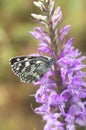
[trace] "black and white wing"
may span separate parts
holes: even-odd
[[[16,57],[11,59],[10,62],[13,72],[19,77],[20,77],[21,81],[30,83],[35,82],[36,82],[40,79],[41,79],[43,75],[47,72],[50,67],[51,69],[52,63],[53,65],[53,60],[50,58],[42,56],[29,56],[31,57],[27,56],[23,56],[21,57]]]

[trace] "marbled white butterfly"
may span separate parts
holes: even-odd
[[[53,60],[50,58],[43,56],[29,56],[31,57],[27,56],[23,56],[21,57],[16,57],[11,59],[10,62],[13,72],[19,77],[20,77],[21,81],[30,83],[35,82],[36,82],[40,79],[41,79],[43,75],[47,72],[50,67],[51,69],[52,63],[53,65]]]

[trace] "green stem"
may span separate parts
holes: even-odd
[[[53,29],[52,20],[52,16],[48,14],[50,14],[50,10],[48,4],[46,7],[47,11],[46,16],[47,14],[47,21],[48,31],[51,41],[52,46],[51,47],[53,48],[51,48],[54,53],[53,52],[53,57],[52,58],[54,59],[54,63],[55,75],[55,79],[57,83],[58,88],[57,92],[58,90],[58,93],[61,93],[62,89],[62,82],[61,71],[59,65],[56,64],[56,63],[58,59],[58,48],[57,41],[55,40],[57,40],[55,36],[55,30]]]

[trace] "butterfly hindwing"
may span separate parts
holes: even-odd
[[[41,78],[48,70],[51,66],[53,62],[52,59],[48,58],[49,57],[39,56],[29,56],[31,57],[27,56],[22,56],[24,57],[16,57],[11,59],[10,61],[12,69],[15,74],[20,77],[21,81],[30,83],[33,82],[37,82],[40,78],[41,80]]]

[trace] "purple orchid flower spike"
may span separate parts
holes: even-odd
[[[81,52],[79,52],[79,50],[74,48],[73,44],[74,38],[70,38],[67,42],[65,39],[68,34],[70,29],[70,25],[67,25],[60,29],[58,29],[58,26],[61,22],[62,16],[62,12],[60,8],[60,7],[55,8],[55,1],[53,0],[44,0],[42,1],[40,0],[40,9],[44,12],[44,16],[40,16],[40,19],[35,15],[36,20],[42,24],[45,25],[44,28],[40,27],[36,27],[34,31],[30,33],[34,36],[34,37],[40,41],[39,47],[38,49],[40,53],[49,55],[53,60],[53,63],[51,69],[43,76],[41,80],[38,81],[38,84],[40,84],[40,87],[35,95],[35,98],[37,102],[42,104],[40,107],[35,109],[35,113],[42,115],[44,121],[45,119],[46,123],[46,126],[45,124],[44,130],[75,130],[77,125],[78,126],[86,126],[86,100],[85,102],[86,94],[86,82],[82,79],[86,77],[86,73],[81,70],[86,67],[86,65],[83,64],[83,60],[86,60],[86,56],[81,56]],[[62,46],[60,50],[58,50],[59,46],[63,45]],[[37,7],[37,1],[36,4],[34,3]]]

